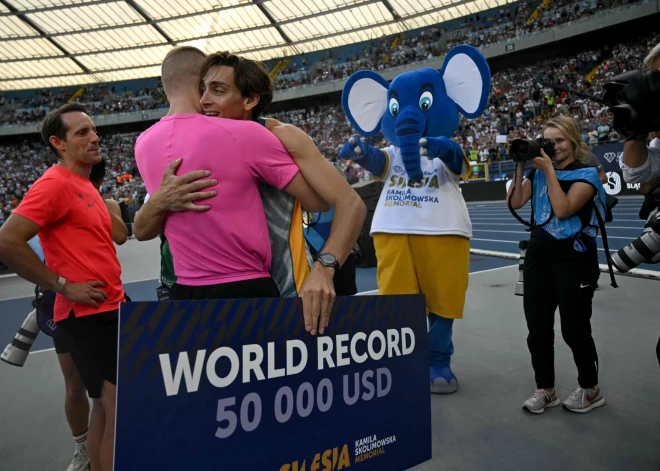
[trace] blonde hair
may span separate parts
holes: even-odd
[[[584,164],[589,164],[591,159],[591,151],[589,147],[582,138],[579,125],[577,120],[571,117],[561,116],[552,119],[546,122],[542,132],[543,135],[546,129],[551,128],[557,129],[573,144],[574,150],[574,159]]]
[[[172,49],[168,52],[161,65],[161,79],[165,93],[169,99],[171,95],[184,91],[191,88],[198,89],[200,80],[199,75],[200,68],[206,57],[205,53],[195,47],[189,46],[180,46]]]

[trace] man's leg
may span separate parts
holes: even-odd
[[[101,448],[105,427],[105,412],[102,404],[99,398],[92,399],[93,403],[89,428],[88,441],[88,451],[91,467],[91,471],[101,471],[102,469],[100,460]]]
[[[112,471],[112,463],[114,444],[114,435],[115,387],[117,366],[118,311],[110,311],[74,319],[72,314],[66,319],[58,322],[58,329],[71,353],[74,362],[86,387],[89,397],[93,399],[93,405],[90,425],[88,450],[93,471]],[[112,433],[105,433],[110,426]]]
[[[54,342],[58,359],[65,383],[65,415],[76,445],[74,456],[66,471],[80,471],[87,470],[90,462],[87,449],[88,443],[89,411],[89,402],[84,384],[70,354],[69,354],[60,338],[54,337]]]
[[[116,386],[105,380],[102,390],[100,401],[104,414],[103,434],[100,449],[100,462],[102,471],[112,471],[113,469],[115,434],[115,420],[116,398]]]
[[[74,437],[78,437],[87,433],[88,429],[90,407],[84,384],[77,370],[69,353],[57,354],[58,361],[65,381],[65,412],[68,423]]]

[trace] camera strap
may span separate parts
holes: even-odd
[[[593,203],[596,216],[602,236],[603,243],[606,259],[611,280],[611,287],[618,288],[615,278],[607,236],[605,222],[600,212],[596,206],[600,202],[597,198]],[[586,183],[593,187],[596,191],[596,195],[598,195],[598,188],[595,187],[593,183],[585,179],[573,180],[579,182]],[[602,208],[604,214],[606,214],[606,207]]]
[[[534,224],[534,206],[535,205],[531,204],[531,212],[530,223],[521,218],[517,213],[512,207],[511,198],[508,198],[508,208],[511,213],[514,217],[519,222],[528,228],[527,230],[528,232],[536,228],[542,228],[551,222],[551,221],[554,216],[554,211],[551,206],[550,217],[543,223],[539,225]],[[533,202],[534,194],[533,181],[530,179],[530,183],[532,186],[532,195],[531,199]],[[512,187],[511,194],[515,191],[515,183],[512,183],[513,189]]]
[[[618,288],[615,278],[612,263],[606,231],[605,227],[605,223],[600,214],[597,208],[594,208],[599,225],[601,231],[604,248],[606,256],[606,259],[611,280],[611,287]]]

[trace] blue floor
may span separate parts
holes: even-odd
[[[529,239],[529,233],[525,231],[525,227],[516,220],[510,213],[504,202],[496,203],[468,204],[469,212],[473,227],[473,237],[470,248],[519,254],[518,244],[520,240]],[[607,237],[610,251],[615,252],[640,236],[645,223],[638,215],[643,198],[627,198],[620,200],[617,206],[613,209],[614,220],[606,225]],[[606,264],[605,252],[602,240],[599,236],[598,241],[600,264]],[[517,212],[524,220],[529,221],[530,215],[530,208],[529,204]],[[636,268],[649,270],[660,271],[660,264],[643,264]]]
[[[530,238],[523,226],[515,220],[503,202],[468,204],[473,230],[471,248],[518,254],[518,241]],[[638,214],[642,198],[621,199],[614,211],[614,221],[606,225],[610,251],[616,251],[640,235],[645,222],[639,219]],[[19,298],[7,300],[0,300],[0,310],[3,314],[0,318],[0,342],[10,342],[22,322],[31,309],[32,298]],[[157,280],[125,283],[125,290],[134,301],[156,301]],[[515,260],[473,255],[471,259],[470,269],[471,273],[517,264]],[[376,268],[364,268],[357,271],[356,280],[359,292],[376,290]],[[33,347],[33,351],[52,348],[51,339],[41,334]],[[598,238],[600,263],[606,263],[602,240]],[[660,264],[654,265],[643,264],[637,268],[660,271]],[[528,220],[530,215],[529,205],[518,212],[521,217]]]
[[[0,310],[3,314],[0,318],[0,349],[4,348],[3,342],[9,343],[27,315],[32,309],[32,297],[0,300]],[[158,284],[157,280],[149,280],[124,284],[125,291],[133,301],[157,301],[156,290]],[[471,257],[470,272],[486,270],[514,264],[516,261],[488,257]],[[376,268],[357,269],[356,281],[359,292],[377,290],[376,277]],[[53,347],[51,339],[45,335],[39,335],[32,348],[33,352]]]

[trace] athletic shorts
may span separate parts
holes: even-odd
[[[58,333],[56,332],[55,332],[52,338],[55,349],[56,354],[64,354],[69,353],[69,351],[64,342],[60,337]]]
[[[70,352],[64,342],[59,335],[58,331],[57,329],[53,331],[52,337],[55,350],[56,354],[66,354]],[[125,294],[125,302],[132,302],[128,295]],[[52,312],[51,313],[51,320],[52,318]],[[52,305],[50,310],[52,311]],[[54,302],[54,297],[53,300]]]
[[[373,239],[378,262],[377,271],[377,281],[380,295],[413,294],[425,294],[428,312],[450,319],[462,319],[469,276],[470,242],[468,238],[456,235],[414,235],[375,233]]]
[[[57,325],[60,339],[70,354],[75,365],[84,383],[90,398],[100,398],[104,380],[116,386],[118,330],[119,310],[113,310],[76,318],[72,311],[67,319],[59,321]]]
[[[264,277],[227,283],[204,286],[188,286],[175,283],[170,290],[170,300],[193,300],[216,299],[257,298],[276,298],[280,297],[280,292],[275,282],[272,277]]]

